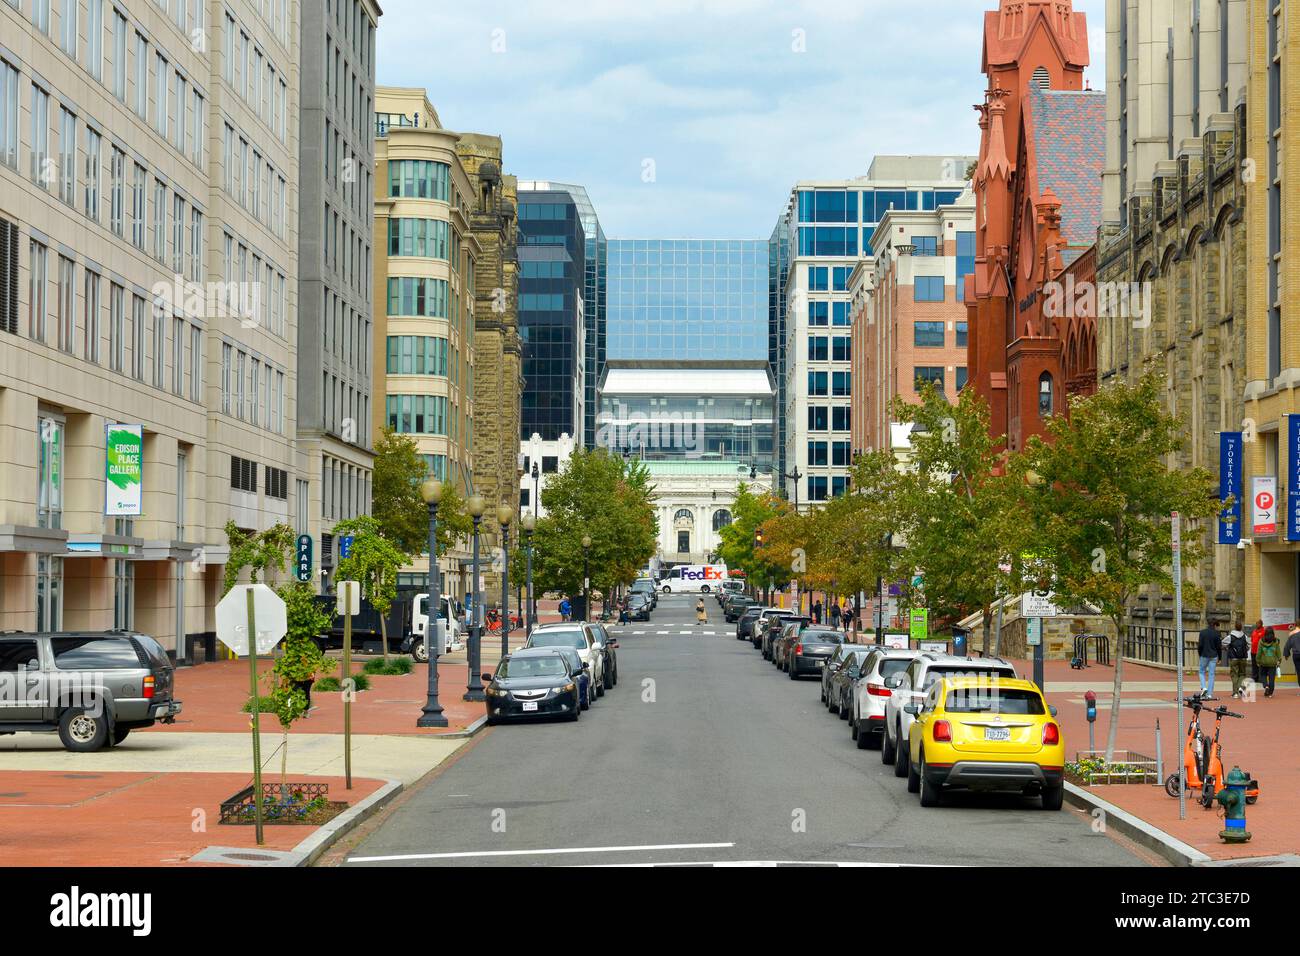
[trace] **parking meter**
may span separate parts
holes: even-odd
[[[1089,690],[1085,695],[1086,717],[1089,724],[1090,750],[1095,751],[1095,723],[1097,719],[1097,697],[1095,692]]]
[[[959,628],[954,628],[952,640],[952,652],[954,656],[962,657],[967,655],[968,632]]]

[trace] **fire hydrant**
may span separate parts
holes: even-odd
[[[1226,777],[1225,788],[1216,793],[1215,800],[1224,807],[1225,827],[1220,834],[1220,838],[1226,843],[1245,843],[1251,840],[1252,834],[1246,830],[1245,808],[1247,804],[1246,790],[1251,780],[1239,767],[1234,767]]]

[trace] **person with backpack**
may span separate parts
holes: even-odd
[[[811,613],[814,624],[820,624],[821,622],[822,605],[820,600],[815,600],[811,607]]]
[[[1228,640],[1227,654],[1229,662],[1233,691],[1232,695],[1233,699],[1240,699],[1246,679],[1250,662],[1250,642],[1244,631],[1242,621],[1238,620],[1233,630],[1229,633]]]
[[[1259,643],[1266,634],[1268,629],[1263,624],[1262,619],[1259,619],[1251,633],[1251,664],[1252,680],[1257,684],[1261,682],[1260,670],[1256,658],[1258,651]]]
[[[1298,678],[1297,678],[1300,683],[1300,626],[1295,626],[1291,631],[1283,652],[1283,656],[1290,659],[1297,672]]]
[[[567,596],[563,597],[559,605],[559,610],[562,621],[566,622],[570,620],[572,606]]]
[[[1274,694],[1276,677],[1282,658],[1282,651],[1280,642],[1275,632],[1270,628],[1262,638],[1260,642],[1256,658],[1260,673],[1261,681],[1265,688],[1265,696],[1271,698]],[[1293,637],[1300,632],[1300,628],[1293,628],[1290,636]]]
[[[703,597],[700,597],[697,601],[696,608],[697,626],[707,623],[707,613]]]
[[[839,631],[842,614],[837,599],[831,602],[829,609],[829,621],[832,628]]]
[[[1214,686],[1218,664],[1222,651],[1222,635],[1211,620],[1200,632],[1198,641],[1200,690],[1200,699],[1207,701],[1217,700],[1213,695]]]

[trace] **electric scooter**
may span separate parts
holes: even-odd
[[[1205,736],[1200,728],[1199,717],[1204,705],[1199,697],[1185,699],[1184,704],[1193,711],[1184,752],[1185,775],[1189,791],[1201,790],[1198,800],[1206,810],[1214,806],[1214,798],[1225,778],[1220,740],[1221,724],[1223,716],[1238,718],[1245,716],[1229,711],[1222,705],[1210,711],[1216,715],[1215,733],[1212,739]],[[1175,798],[1179,796],[1180,780],[1178,774],[1172,774],[1165,782],[1166,793]],[[1259,783],[1251,777],[1246,794],[1248,805],[1257,802],[1259,795]]]

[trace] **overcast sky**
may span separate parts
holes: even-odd
[[[982,16],[997,0],[784,0],[383,0],[377,59],[379,84],[425,87],[446,128],[502,135],[506,170],[522,179],[548,179],[585,185],[609,238],[767,238],[796,180],[864,175],[874,154],[974,154],[979,144],[974,105],[984,87],[980,66]],[[1094,89],[1104,88],[1104,0],[1075,0],[1075,8],[1088,14],[1092,64],[1088,72]]]

